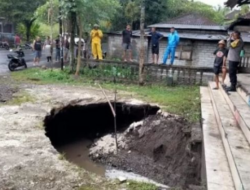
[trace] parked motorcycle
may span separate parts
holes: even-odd
[[[0,42],[0,48],[2,48],[8,50],[9,50],[10,47],[9,46],[8,42]]]
[[[8,54],[7,56],[9,60],[10,58],[10,61],[8,65],[8,67],[10,71],[14,71],[16,68],[21,67],[27,68],[27,66],[26,62],[24,58],[25,55],[22,49],[20,49],[14,52],[18,55],[16,56],[12,55],[14,54]]]

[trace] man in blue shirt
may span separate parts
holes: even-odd
[[[168,56],[171,55],[171,65],[173,65],[175,57],[175,55],[176,47],[178,46],[180,39],[178,34],[174,27],[172,27],[170,31],[171,32],[168,37],[168,46],[165,52],[163,59],[163,64],[165,65],[167,62]]]
[[[152,52],[152,56],[153,62],[154,64],[158,64],[159,58],[159,42],[163,37],[163,35],[157,32],[156,33],[156,28],[152,28],[150,33],[148,34],[151,35]]]

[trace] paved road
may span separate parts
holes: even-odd
[[[0,75],[7,74],[9,73],[8,65],[9,61],[7,57],[8,54],[14,54],[16,53],[5,50],[1,49],[0,52]],[[33,62],[34,52],[33,54],[32,50],[24,50],[25,55],[25,59],[27,63],[28,67],[29,69],[29,67],[33,67]],[[46,64],[46,60],[45,56],[42,56],[42,57],[40,65]]]
[[[0,49],[0,75],[5,75],[9,74],[10,70],[9,72],[8,65],[9,61],[7,57],[8,54],[14,54],[16,53],[12,52],[6,50]],[[30,68],[34,67],[33,64],[34,52],[33,54],[32,50],[24,50],[25,58],[25,59],[27,63],[28,68]],[[40,65],[44,65],[51,66],[49,65],[48,65],[47,60],[45,56],[42,56],[42,58],[40,64]],[[58,63],[54,63],[53,67],[60,67],[60,64]]]

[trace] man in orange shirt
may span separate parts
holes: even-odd
[[[92,46],[92,50],[93,58],[96,59],[102,60],[103,58],[101,44],[101,40],[103,36],[103,34],[101,30],[100,30],[98,25],[96,23],[94,26],[94,29],[92,30],[90,36],[91,34]]]

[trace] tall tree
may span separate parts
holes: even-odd
[[[4,17],[10,21],[16,23],[23,23],[26,28],[26,37],[28,42],[30,39],[30,31],[33,24],[36,19],[36,18],[34,15],[35,12],[37,8],[45,2],[45,0],[18,0],[20,1],[14,0],[7,0],[9,1],[4,0],[0,0],[0,14],[3,18]]]
[[[140,51],[139,68],[139,84],[142,85],[144,84],[143,69],[143,67],[145,59],[145,55],[144,38],[145,34],[144,30],[145,14],[145,0],[141,0],[141,7],[140,5],[141,9],[140,22]]]
[[[78,21],[78,27],[80,32],[81,29],[81,33],[85,33],[83,32],[89,33],[89,32],[91,28],[95,23],[99,24],[103,21],[109,21],[115,14],[117,10],[120,6],[119,0],[100,0],[96,1],[90,0],[61,0],[61,6],[63,14],[63,18],[70,18],[72,22],[77,23],[76,20],[80,21],[81,23],[80,25]],[[75,34],[72,29],[76,26],[71,26],[72,30],[71,33],[71,43],[72,45],[73,41]],[[74,56],[74,50],[75,49],[71,48],[71,53],[73,59]],[[78,68],[80,68],[80,61],[78,61],[77,69]],[[82,54],[78,54],[79,57]],[[72,66],[73,64],[73,60],[72,60]],[[81,36],[78,37],[81,39]]]

